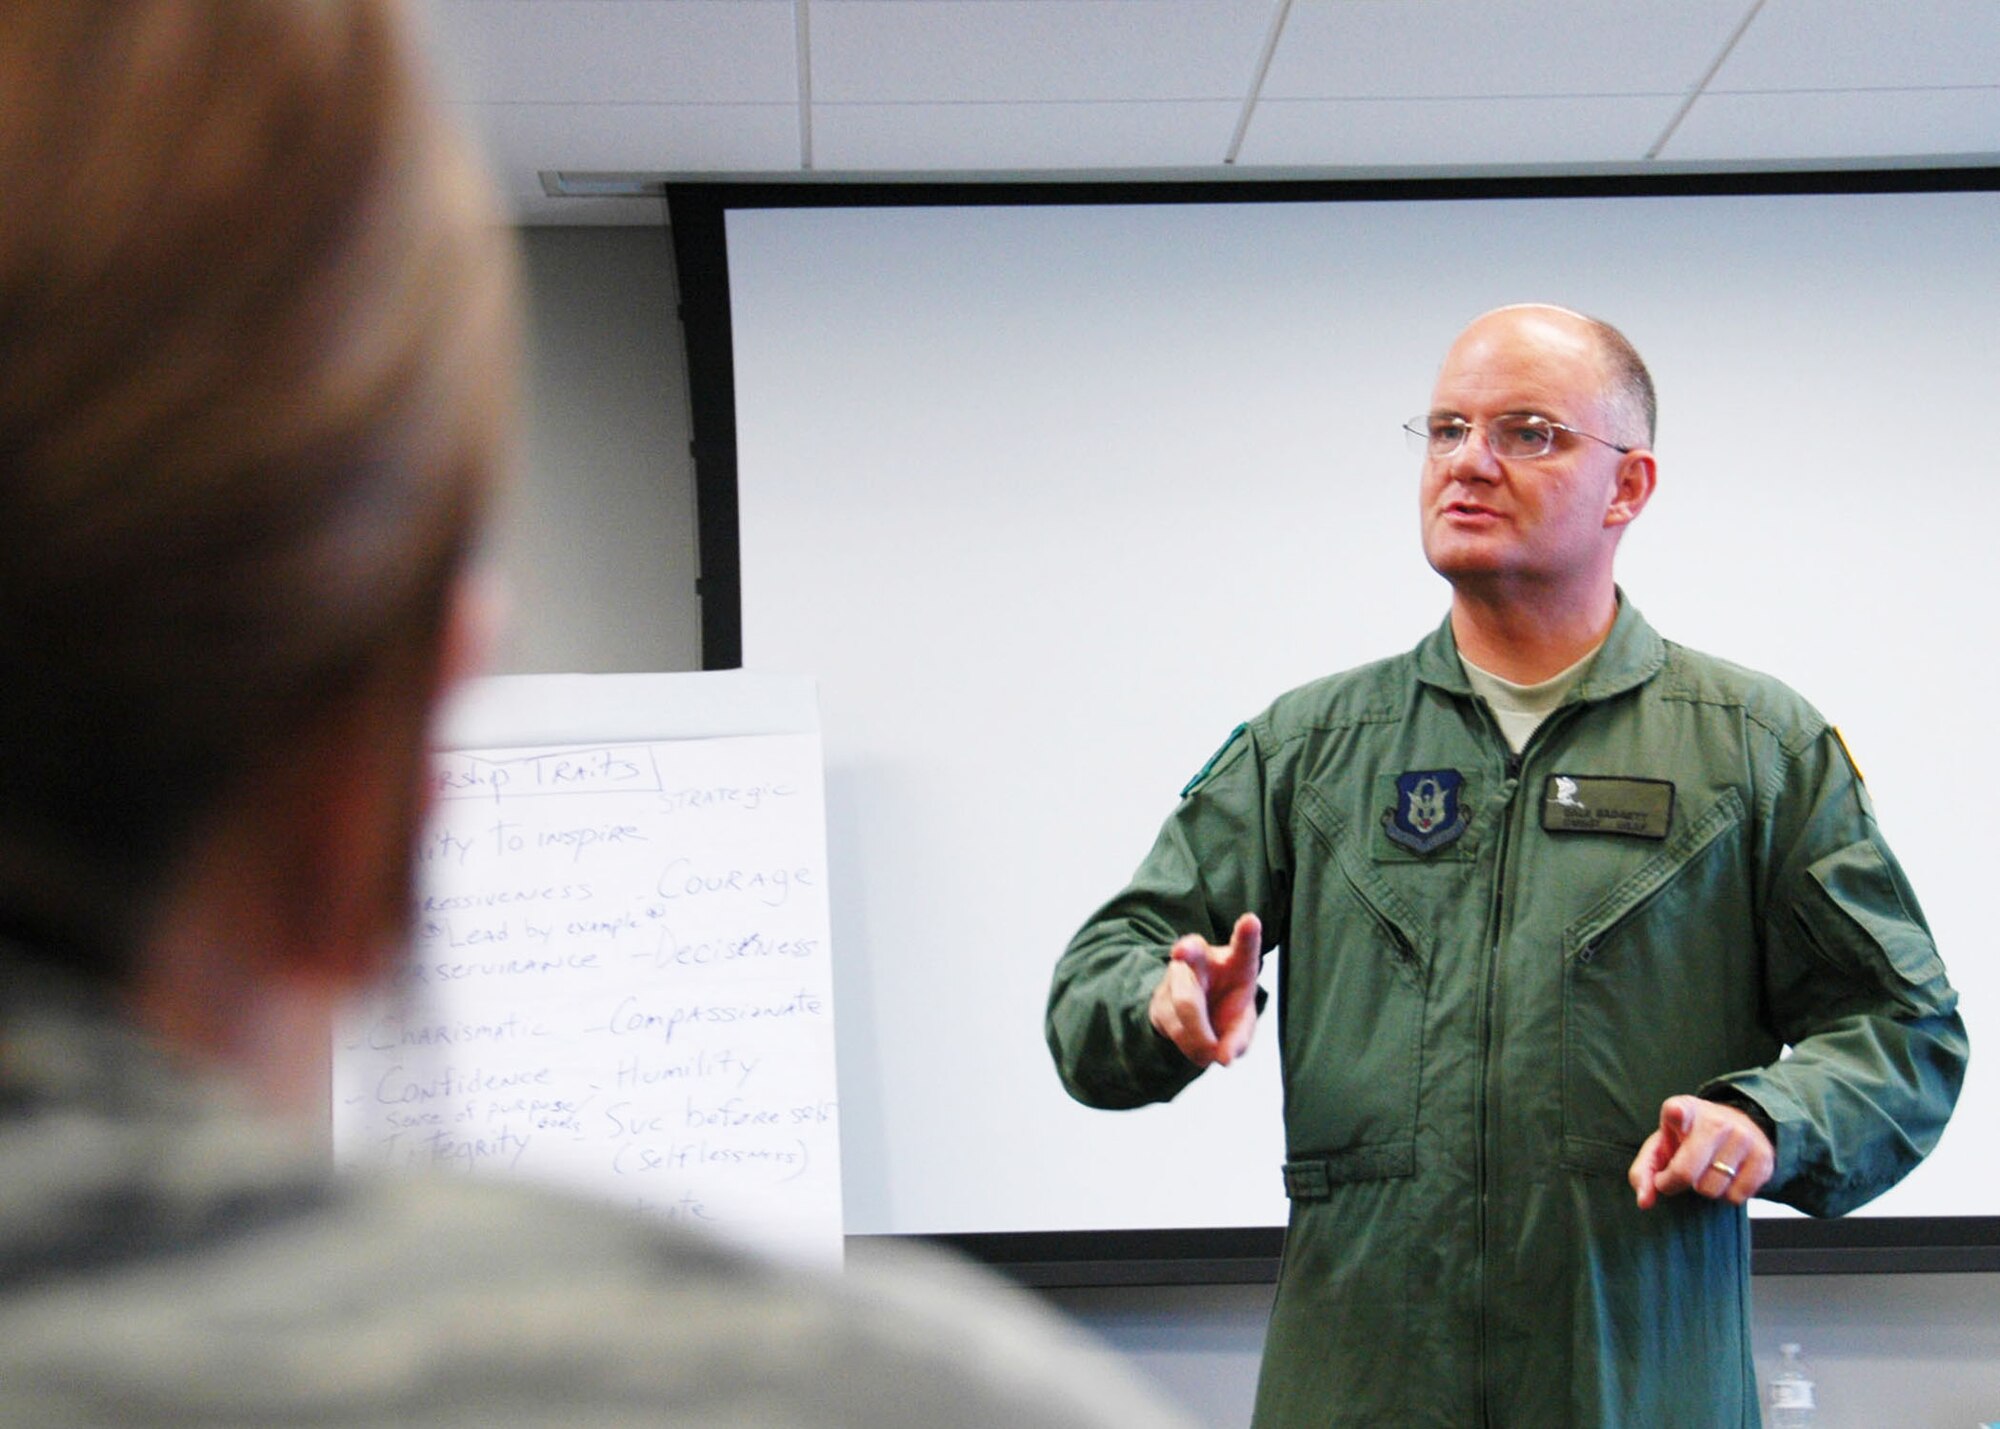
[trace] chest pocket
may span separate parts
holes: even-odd
[[[1572,1168],[1622,1177],[1639,1143],[1657,1125],[1660,1103],[1670,1095],[1693,1091],[1712,1076],[1734,1069],[1754,1031],[1760,984],[1752,889],[1744,846],[1745,807],[1738,791],[1729,788],[1679,829],[1656,854],[1625,876],[1564,930],[1562,1035],[1563,1161]]]
[[[1413,1171],[1419,1088],[1423,1078],[1425,1011],[1433,946],[1427,930],[1369,856],[1371,830],[1356,830],[1318,790],[1306,785],[1298,793],[1296,838],[1311,843],[1315,856],[1298,860],[1289,938],[1281,965],[1280,1032],[1285,1072],[1287,1141],[1291,1156],[1319,1168],[1314,1184],[1299,1186],[1318,1195],[1342,1183],[1406,1176]]]

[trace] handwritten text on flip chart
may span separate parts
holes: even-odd
[[[841,1219],[822,776],[818,736],[797,734],[440,755],[433,774],[434,813],[419,849],[420,887],[412,955],[392,993],[350,1019],[335,1043],[334,1137],[343,1165],[519,1175],[589,1192],[805,1257],[837,1256]]]

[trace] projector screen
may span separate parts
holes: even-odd
[[[1407,185],[1385,197],[1180,202],[838,203],[836,190],[722,203],[735,452],[735,527],[704,470],[706,619],[728,653],[729,593],[714,553],[735,541],[742,665],[818,679],[826,755],[846,1221],[849,1234],[1132,1231],[1283,1224],[1274,1017],[1244,1063],[1207,1074],[1172,1104],[1116,1114],[1072,1104],[1054,1077],[1040,1031],[1051,964],[1081,920],[1127,879],[1186,781],[1235,726],[1294,684],[1410,647],[1443,618],[1449,594],[1417,549],[1417,464],[1397,426],[1426,407],[1437,362],[1467,319],[1505,301],[1558,301],[1617,323],[1650,362],[1661,394],[1659,492],[1620,552],[1622,589],[1666,637],[1772,673],[1801,690],[1843,730],[1932,924],[1980,1050],[2000,1002],[2000,975],[1981,935],[1996,678],[1980,593],[1993,572],[1994,346],[2000,325],[2000,196],[1987,187],[1895,192],[1646,192],[1505,197]],[[2000,1215],[1999,1074],[1977,1050],[1957,1118],[1934,1157],[1864,1215],[1954,1219]],[[685,282],[700,223],[685,203],[673,211]],[[712,413],[698,430],[707,461],[719,452]]]

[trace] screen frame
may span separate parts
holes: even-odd
[[[2000,191],[2000,166],[1973,167],[1307,180],[1042,181],[746,181],[670,183],[666,195],[688,377],[697,501],[703,669],[740,668],[743,640],[738,525],[737,438],[726,224],[731,210],[831,207],[1223,204],[1939,193]],[[1266,1283],[1276,1281],[1284,1231],[1276,1226],[848,1237],[854,1241],[907,1238],[936,1241],[1034,1287]],[[1753,1218],[1752,1269],[1757,1274],[2000,1272],[2000,1216]]]

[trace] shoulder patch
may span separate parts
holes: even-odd
[[[1217,749],[1181,790],[1180,797],[1184,799],[1190,795],[1215,768],[1217,764],[1243,734],[1247,728],[1247,722],[1238,724],[1229,734]]]

